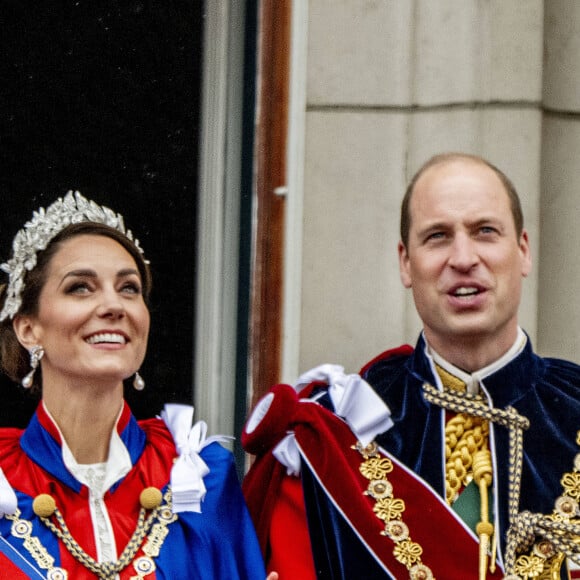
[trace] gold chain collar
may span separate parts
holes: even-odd
[[[141,507],[136,529],[120,557],[116,562],[106,562],[100,563],[86,553],[73,537],[52,498],[44,494],[35,498],[35,511],[43,523],[60,538],[66,548],[76,560],[102,580],[114,580],[115,576],[132,562],[136,573],[130,580],[141,580],[156,570],[154,559],[158,556],[168,532],[167,526],[179,518],[172,512],[171,489],[167,490],[161,501],[161,493],[154,488],[148,488],[141,494]],[[54,566],[54,559],[38,538],[32,535],[32,524],[28,521],[20,518],[21,513],[18,509],[14,515],[6,515],[7,519],[12,520],[11,535],[23,540],[23,545],[40,568],[48,571],[47,580],[67,580],[68,572],[62,568]],[[147,535],[147,538],[142,550],[145,555],[133,560]],[[56,519],[56,524],[48,518],[53,514]],[[146,518],[146,510],[152,511]]]
[[[361,454],[364,460],[359,467],[360,472],[369,482],[367,489],[364,494],[370,496],[375,502],[373,509],[376,516],[385,523],[382,533],[394,542],[393,554],[395,559],[407,568],[410,580],[435,580],[432,571],[420,561],[423,550],[419,544],[411,540],[408,526],[404,522],[402,517],[406,507],[402,499],[394,497],[392,483],[388,480],[387,476],[393,469],[392,461],[379,453],[377,444],[373,442],[366,446],[359,442],[352,447]]]

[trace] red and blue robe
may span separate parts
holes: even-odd
[[[288,387],[277,386],[272,392],[283,404],[276,417],[275,403],[255,432],[243,436],[247,450],[258,457],[243,484],[269,569],[300,570],[301,578],[407,578],[409,572],[393,556],[394,543],[380,533],[383,526],[372,511],[373,501],[363,494],[367,482],[359,475],[360,455],[351,448],[356,438],[345,422],[334,414],[329,397],[318,398],[318,403],[293,401]],[[389,478],[394,486],[393,496],[404,499],[406,507],[403,517],[412,537],[423,549],[422,562],[430,568],[436,578],[478,579],[478,539],[445,503],[445,449],[444,438],[445,410],[426,401],[422,389],[423,383],[437,384],[433,366],[425,351],[425,342],[421,337],[415,349],[406,346],[383,353],[364,367],[360,373],[390,409],[393,426],[374,439],[396,465]],[[580,367],[570,362],[536,356],[528,340],[523,350],[502,368],[483,380],[483,386],[496,408],[513,407],[530,421],[530,427],[525,432],[521,491],[518,510],[552,514],[555,499],[562,494],[561,476],[572,470],[578,447],[575,436],[580,428]],[[493,459],[495,508],[494,517],[500,540],[496,573],[487,578],[501,578],[508,522],[509,429],[494,424],[490,443]],[[294,433],[302,458],[300,479],[288,477],[285,469],[272,455],[272,450],[287,432]],[[309,397],[326,386],[314,384],[301,393],[300,397]],[[283,530],[296,542],[293,548],[284,550]],[[269,482],[268,492],[263,490],[264,481]],[[300,559],[294,550],[307,555]]]
[[[154,558],[156,570],[145,576],[146,580],[205,579],[264,579],[265,572],[254,529],[243,498],[231,454],[216,441],[201,449],[200,456],[210,470],[203,480],[207,491],[199,513],[188,511],[177,514],[177,520],[168,525],[168,532],[158,556]],[[73,537],[90,556],[97,559],[97,549],[90,511],[88,489],[74,478],[63,462],[60,433],[41,404],[25,431],[10,428],[0,429],[0,467],[17,497],[20,517],[32,524],[32,536],[36,537],[55,560],[54,565],[67,570],[69,579],[92,580],[96,577],[74,558],[59,539],[33,512],[32,503],[38,494],[51,494]],[[140,508],[139,495],[144,488],[155,487],[165,493],[169,485],[171,471],[177,452],[172,436],[162,419],[151,419],[137,422],[126,404],[117,424],[117,431],[131,459],[132,469],[106,492],[104,500],[114,533],[118,553],[122,552],[135,530]],[[23,541],[11,533],[12,521],[3,516],[0,520],[0,578],[47,578],[47,570],[42,570],[23,545]],[[135,570],[131,564],[119,573],[122,580],[136,576]],[[143,555],[141,548],[135,558]]]

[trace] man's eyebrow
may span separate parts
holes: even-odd
[[[445,222],[441,221],[437,221],[426,225],[418,230],[417,233],[420,237],[432,231],[448,229],[449,225]]]
[[[504,228],[504,224],[500,218],[489,216],[488,217],[484,217],[473,221],[468,224],[472,227],[477,227],[487,225],[493,225],[503,230]]]

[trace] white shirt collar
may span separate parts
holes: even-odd
[[[522,351],[526,344],[527,338],[522,329],[518,326],[516,339],[510,349],[498,359],[485,367],[472,373],[467,373],[446,360],[430,347],[425,338],[426,350],[426,354],[439,366],[454,376],[465,382],[467,392],[471,394],[476,394],[479,392],[480,384],[484,378],[491,375],[508,364]]]

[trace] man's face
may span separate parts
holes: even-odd
[[[529,273],[531,266],[528,238],[525,230],[518,238],[507,192],[497,175],[487,166],[471,160],[455,160],[430,167],[417,181],[410,203],[411,224],[407,246],[399,245],[400,274],[403,284],[412,290],[417,310],[422,320],[427,341],[441,355],[449,349],[449,345],[468,344],[487,340],[501,355],[512,345],[517,333],[517,314],[521,295],[522,277]]]

